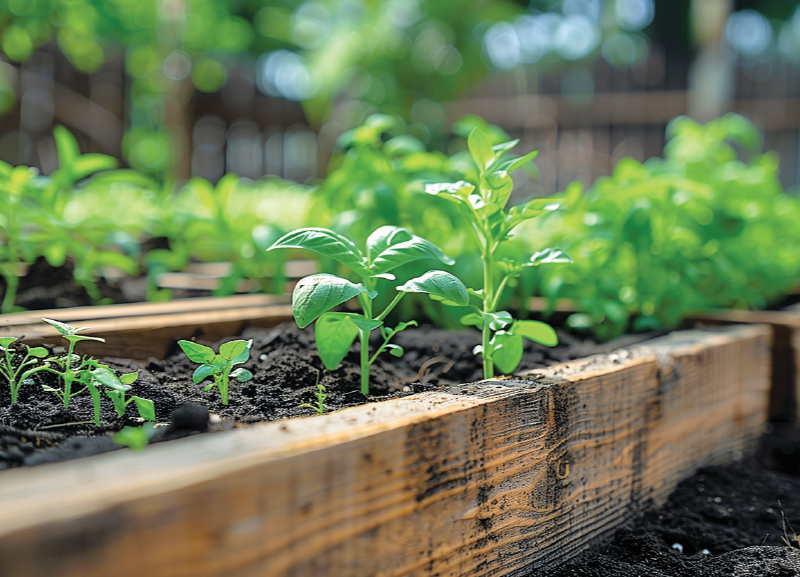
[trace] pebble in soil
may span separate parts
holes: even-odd
[[[102,359],[119,373],[139,371],[140,375],[129,394],[154,401],[158,423],[170,423],[176,410],[188,403],[203,407],[214,416],[210,431],[263,421],[314,414],[313,410],[300,407],[305,403],[315,404],[316,383],[324,385],[328,394],[325,404],[332,410],[355,406],[368,401],[378,401],[455,384],[474,382],[482,379],[480,360],[471,353],[481,337],[477,331],[448,332],[426,328],[405,330],[393,340],[406,351],[400,359],[384,353],[371,368],[369,400],[360,393],[359,344],[355,344],[341,366],[333,371],[326,370],[318,357],[311,328],[301,330],[289,323],[270,329],[249,329],[237,338],[253,339],[250,361],[243,365],[254,373],[252,381],[241,383],[231,379],[228,405],[223,405],[218,390],[204,391],[204,384],[194,384],[190,378],[197,366],[179,350],[165,360],[152,359],[144,365],[121,359]],[[68,409],[62,406],[56,397],[40,388],[49,373],[37,373],[37,383],[21,388],[18,404],[11,405],[9,390],[0,386],[0,469],[76,457],[121,448],[108,440],[107,435],[127,425],[138,426],[135,405],[131,404],[125,416],[118,417],[109,398],[102,394],[102,422],[99,428],[93,424],[93,405],[88,393],[73,398]],[[540,367],[597,353],[608,352],[648,337],[639,335],[601,345],[563,333],[558,347],[550,348],[527,342],[520,370]],[[379,346],[379,336],[375,333],[371,348]],[[84,439],[106,435],[106,440],[88,441]],[[164,438],[159,426],[155,441]],[[46,456],[36,455],[48,448]],[[217,348],[220,343],[208,343]]]

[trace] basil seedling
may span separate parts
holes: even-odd
[[[294,317],[299,327],[304,328],[316,320],[315,337],[320,358],[327,369],[332,370],[339,366],[356,338],[360,337],[361,393],[369,395],[369,369],[382,351],[387,350],[395,356],[403,356],[402,348],[389,342],[395,335],[409,326],[416,325],[416,321],[403,322],[392,328],[384,326],[384,320],[405,294],[411,292],[426,293],[433,299],[449,305],[467,306],[469,297],[465,286],[458,278],[444,271],[430,271],[397,287],[398,294],[380,314],[374,314],[372,301],[379,295],[376,289],[378,279],[396,280],[390,271],[404,264],[427,258],[437,259],[446,264],[454,264],[452,260],[437,247],[428,241],[396,226],[383,226],[374,231],[367,239],[365,254],[349,239],[328,229],[318,228],[304,228],[285,235],[268,249],[291,248],[308,249],[335,260],[347,267],[363,281],[359,284],[331,274],[316,274],[301,279],[294,289],[292,303]],[[357,298],[363,314],[328,311],[353,298]],[[377,328],[384,340],[373,355],[369,355],[369,334]]]
[[[557,334],[548,324],[536,321],[515,321],[508,311],[497,311],[498,303],[507,284],[521,274],[524,268],[547,263],[571,262],[570,257],[558,249],[551,248],[536,253],[527,262],[517,262],[507,259],[496,263],[495,254],[500,244],[508,239],[513,229],[521,223],[556,209],[560,203],[551,199],[537,199],[505,210],[514,186],[510,173],[531,161],[538,154],[534,151],[520,158],[508,159],[503,155],[517,144],[516,140],[493,146],[483,132],[476,128],[468,136],[468,149],[478,169],[478,185],[466,182],[427,184],[425,190],[430,194],[443,197],[457,204],[464,215],[479,246],[483,265],[483,288],[469,292],[482,301],[483,307],[461,318],[462,323],[479,327],[482,331],[482,344],[475,347],[475,354],[482,354],[485,379],[493,377],[495,365],[503,372],[508,373],[516,369],[522,357],[523,337],[548,346],[557,345]]]
[[[234,369],[235,365],[246,363],[249,359],[252,340],[236,340],[223,343],[219,348],[219,354],[215,353],[212,348],[190,341],[182,340],[178,342],[179,345],[190,360],[202,365],[195,370],[192,378],[194,383],[200,383],[209,376],[213,376],[213,382],[205,387],[206,392],[215,387],[219,388],[223,405],[228,405],[228,389],[230,376],[241,382],[245,382],[253,378],[253,374],[245,368],[238,368]]]

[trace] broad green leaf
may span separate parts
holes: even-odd
[[[120,376],[120,381],[127,385],[130,385],[134,383],[138,377],[139,373],[137,370],[136,372],[124,374]]]
[[[251,338],[250,340],[246,341],[246,347],[238,356],[231,360],[231,364],[235,365],[243,363],[249,360],[250,355],[250,351],[253,341]]]
[[[475,313],[469,313],[461,317],[460,322],[465,325],[471,326],[475,326],[479,328],[483,328],[484,320],[481,314]]]
[[[307,326],[321,315],[341,304],[362,293],[366,293],[367,289],[361,283],[357,284],[337,276],[326,274],[317,274],[305,277],[298,282],[294,290],[292,303],[293,313],[297,324],[301,329]]]
[[[526,338],[535,342],[551,347],[558,345],[558,338],[556,332],[549,324],[537,321],[527,320],[525,321],[516,321],[512,326],[511,333],[517,336]]]
[[[230,376],[235,378],[238,382],[245,382],[251,380],[253,376],[252,372],[247,369],[243,368],[239,368],[231,372]]]
[[[393,245],[408,241],[412,238],[412,234],[405,229],[400,227],[387,225],[380,227],[370,234],[366,241],[368,262],[372,262],[381,253]]]
[[[247,350],[249,343],[245,340],[234,340],[221,344],[219,348],[219,353],[225,360],[231,360],[237,357]]]
[[[156,420],[154,404],[152,400],[142,398],[135,396],[130,397],[135,403],[137,407],[140,417],[148,421],[154,421]]]
[[[505,331],[500,331],[494,334],[490,342],[490,346],[492,350],[491,357],[493,362],[502,373],[510,374],[518,367],[523,355],[523,341],[521,336],[515,335]]]
[[[404,264],[425,258],[435,258],[448,265],[452,265],[455,261],[449,257],[437,247],[428,241],[415,235],[410,235],[409,239],[395,244],[391,244],[373,259],[369,267],[371,275],[382,274]]]
[[[203,364],[195,370],[193,374],[192,379],[195,384],[199,383],[209,376],[213,375],[216,371],[215,367],[208,364]]]
[[[6,348],[12,343],[19,339],[16,337],[0,337],[0,347]]]
[[[197,363],[210,363],[215,355],[214,351],[209,347],[191,341],[181,340],[178,343],[181,348],[189,359]]]
[[[364,264],[364,256],[358,248],[349,239],[330,230],[322,228],[302,228],[286,234],[273,244],[267,251],[282,248],[301,248],[310,250],[331,258],[346,266],[361,276],[368,276],[369,274]]]
[[[503,171],[499,171],[487,176],[486,181],[492,191],[490,197],[491,201],[501,207],[505,206],[513,190],[513,181],[507,172]]]
[[[46,348],[42,347],[33,347],[28,350],[28,354],[34,357],[40,358],[44,358],[48,356],[49,352]]]
[[[489,140],[479,129],[475,128],[469,135],[468,140],[468,148],[475,162],[481,171],[484,171],[487,167],[491,165],[495,158],[495,153]]]
[[[368,331],[371,331],[376,329],[382,325],[384,322],[376,319],[369,319],[363,315],[360,315],[352,313],[343,313],[348,315],[354,324],[360,329]]]
[[[114,371],[107,367],[99,367],[91,372],[92,378],[101,384],[115,391],[125,391],[130,390],[131,386],[124,384],[114,372]]]
[[[315,338],[319,356],[327,370],[333,370],[337,368],[348,352],[359,332],[358,328],[347,313],[326,313],[320,317],[315,326]]]
[[[556,248],[547,248],[533,254],[528,262],[524,266],[537,266],[542,264],[571,263],[573,262],[570,256],[560,249]]]
[[[513,317],[506,311],[499,311],[495,313],[483,313],[483,318],[485,322],[488,322],[491,329],[496,331],[500,330],[507,325],[513,323]]]
[[[458,306],[465,306],[469,304],[469,296],[465,285],[456,277],[448,272],[435,270],[436,271],[430,271],[419,277],[410,280],[397,288],[398,291],[408,292],[427,293],[441,298],[445,304],[452,304]]]

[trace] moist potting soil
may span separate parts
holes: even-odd
[[[679,484],[663,507],[646,512],[638,521],[616,531],[608,542],[596,547],[573,561],[555,570],[541,571],[531,566],[529,576],[544,577],[795,577],[800,575],[800,545],[795,530],[800,531],[800,433],[777,426],[765,435],[758,455],[729,465],[706,468]]]
[[[204,390],[205,383],[195,384],[191,377],[198,365],[188,359],[179,348],[166,359],[151,359],[147,364],[121,359],[107,358],[101,360],[121,374],[139,370],[139,376],[128,394],[154,401],[157,421],[171,427],[158,427],[154,441],[283,418],[315,415],[315,410],[300,405],[316,403],[317,384],[323,385],[328,393],[324,403],[330,411],[452,385],[483,380],[480,359],[471,352],[480,341],[480,334],[473,330],[450,332],[428,328],[408,329],[397,335],[393,342],[403,347],[405,353],[401,359],[384,353],[370,369],[370,398],[360,393],[359,343],[355,344],[338,369],[330,372],[324,368],[317,353],[312,328],[300,329],[289,323],[271,329],[249,329],[243,334],[232,338],[253,339],[250,361],[242,365],[254,374],[253,380],[241,383],[231,378],[228,405],[223,405],[218,389]],[[35,382],[21,387],[17,404],[11,405],[9,387],[0,385],[0,469],[79,457],[121,448],[111,440],[110,434],[124,426],[141,424],[134,403],[129,406],[125,415],[118,418],[108,397],[101,393],[102,417],[100,428],[93,423],[93,403],[88,392],[72,399],[66,409],[56,396],[43,390],[42,385],[61,387],[57,377],[45,371],[33,376]],[[524,357],[519,370],[538,368],[615,349],[644,340],[654,335],[632,335],[603,344],[562,333],[558,347],[550,348],[526,341]],[[379,334],[371,344],[373,351],[379,344]],[[220,343],[208,343],[217,350]],[[80,343],[74,351],[80,353]]]

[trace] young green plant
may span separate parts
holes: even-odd
[[[0,360],[0,375],[9,382],[12,404],[17,402],[18,393],[22,385],[27,383],[29,378],[34,374],[47,369],[49,364],[37,364],[50,353],[43,347],[29,347],[21,343],[22,350],[18,350],[18,346],[11,347],[12,343],[18,340],[17,337],[0,337],[0,348],[3,352],[3,356]],[[23,355],[19,362],[14,358],[20,355]]]
[[[536,253],[527,262],[516,262],[510,259],[496,260],[496,254],[501,244],[509,238],[514,228],[525,221],[547,213],[559,207],[559,202],[552,199],[537,199],[505,209],[514,188],[510,173],[531,161],[537,155],[535,151],[518,158],[507,158],[506,153],[517,144],[516,140],[493,146],[488,138],[478,129],[473,129],[468,138],[468,148],[478,170],[478,185],[465,182],[428,184],[425,189],[428,193],[446,198],[459,206],[479,246],[483,267],[483,288],[468,292],[482,301],[482,307],[462,317],[462,323],[479,327],[482,331],[482,343],[475,348],[475,354],[482,354],[484,378],[493,378],[495,366],[505,373],[513,372],[522,360],[523,337],[548,346],[557,345],[557,334],[548,324],[536,321],[515,321],[510,312],[497,310],[504,288],[522,274],[523,268],[548,263],[572,262],[570,257],[558,249],[550,248]]]
[[[213,377],[213,382],[205,386],[205,391],[210,390],[215,387],[219,389],[223,405],[228,405],[229,378],[233,377],[240,382],[245,382],[253,379],[253,374],[248,370],[242,367],[234,369],[236,365],[244,363],[249,360],[252,343],[252,340],[236,340],[227,342],[220,345],[218,354],[211,348],[191,341],[181,340],[178,344],[190,360],[202,365],[195,370],[192,378],[194,383],[200,383],[209,376]]]
[[[454,262],[437,247],[428,241],[396,226],[382,226],[368,236],[365,254],[349,239],[328,229],[318,228],[302,228],[284,236],[268,249],[295,248],[307,249],[335,260],[351,270],[363,281],[359,284],[332,274],[318,274],[305,277],[298,282],[293,293],[293,314],[298,326],[304,328],[316,320],[315,337],[320,358],[327,370],[334,370],[345,357],[356,337],[360,337],[361,393],[369,395],[369,369],[384,349],[398,357],[403,355],[402,347],[389,343],[395,335],[409,326],[416,325],[416,321],[402,322],[392,328],[384,326],[384,320],[408,292],[427,293],[431,298],[452,306],[466,306],[469,298],[466,287],[459,279],[447,272],[438,270],[430,271],[397,287],[397,295],[379,315],[373,309],[373,300],[379,295],[376,289],[378,279],[395,280],[395,276],[389,272],[402,265],[426,258],[436,259],[449,265]],[[328,311],[356,297],[362,309],[362,314]],[[369,349],[369,335],[376,328],[384,340],[371,357]]]
[[[110,389],[109,396],[114,403],[118,414],[122,417],[125,408],[131,401],[135,401],[141,417],[147,420],[155,420],[154,406],[151,400],[134,397],[125,402],[124,393],[131,389],[130,385],[138,376],[138,372],[118,376],[112,369],[96,360],[85,356],[81,357],[73,353],[77,342],[90,341],[105,342],[102,338],[76,334],[90,327],[73,327],[55,320],[44,318],[42,320],[55,327],[69,343],[67,356],[47,358],[43,369],[58,376],[64,385],[61,389],[43,385],[44,390],[52,393],[61,399],[64,407],[68,409],[70,400],[86,391],[90,392],[93,402],[95,425],[100,426],[101,399],[98,384]],[[84,386],[80,390],[72,391],[75,385]]]

